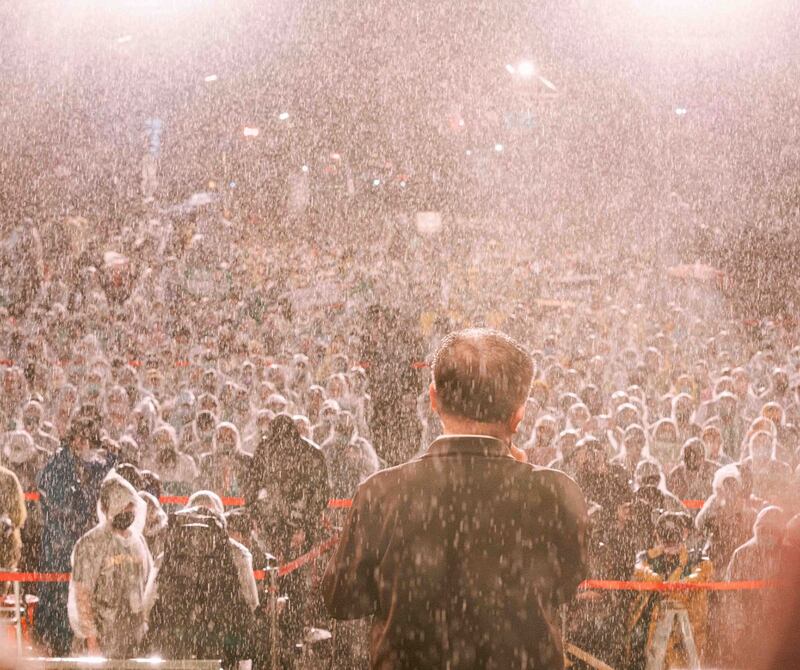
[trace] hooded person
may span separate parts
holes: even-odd
[[[258,535],[269,551],[283,561],[290,560],[309,551],[317,540],[323,513],[331,496],[325,456],[318,447],[301,436],[290,415],[280,414],[271,421],[269,434],[262,439],[256,447],[245,496],[247,506],[251,510]],[[308,592],[306,581],[300,573],[295,572],[285,578],[285,587],[290,599],[290,609],[285,618],[287,639],[297,641],[305,623],[305,602]]]
[[[307,356],[298,352],[293,357],[291,369],[291,385],[294,392],[300,395],[304,395],[313,384],[313,379],[309,367],[309,360]]]
[[[6,434],[2,450],[4,461],[17,477],[22,491],[35,491],[37,478],[49,458],[49,454],[43,449],[35,444],[31,436],[25,431],[14,431]],[[38,564],[41,547],[42,517],[41,507],[38,500],[25,500],[24,505],[27,517],[22,525],[15,526],[14,536],[21,542],[21,556],[18,564],[24,571],[36,571]],[[10,564],[0,563],[6,567]]]
[[[127,391],[121,386],[115,385],[107,391],[105,403],[106,419],[104,427],[109,435],[117,441],[123,435],[128,425],[130,408],[130,402]]]
[[[747,441],[747,456],[738,465],[743,476],[749,476],[752,481],[752,494],[765,501],[771,503],[782,501],[791,488],[792,471],[790,465],[776,459],[776,444],[774,432],[758,431],[750,435]]]
[[[150,458],[144,461],[145,467],[158,473],[163,482],[165,492],[172,495],[187,495],[191,492],[198,474],[197,466],[192,458],[179,450],[177,436],[173,428],[168,424],[162,424],[152,433],[152,441],[154,452]]]
[[[652,427],[652,439],[650,445],[650,453],[652,458],[659,461],[663,468],[671,469],[679,460],[681,445],[679,438],[677,426],[673,420],[668,418],[658,420]]]
[[[705,446],[700,438],[690,438],[684,444],[681,451],[681,461],[670,472],[667,478],[667,485],[670,491],[681,500],[705,500],[712,492],[712,482],[715,471],[719,468],[719,465],[705,458]]]
[[[245,484],[252,464],[252,456],[242,451],[239,431],[233,423],[227,422],[221,422],[216,427],[213,440],[213,451],[202,456],[200,462],[199,486],[217,492],[219,495],[237,497],[244,493]]]
[[[335,400],[329,399],[323,402],[320,409],[318,423],[313,426],[312,431],[313,443],[321,444],[330,436],[335,418],[341,410],[339,403]]]
[[[735,550],[725,572],[725,581],[731,582],[756,580],[779,581],[783,576],[783,543],[788,517],[780,507],[768,506],[759,512],[753,526],[753,537]],[[731,646],[736,645],[738,661],[742,655],[748,659],[757,650],[761,637],[758,633],[761,626],[768,626],[779,619],[786,602],[777,596],[768,588],[729,595],[726,599],[726,628],[730,636]]]
[[[686,512],[686,508],[680,500],[668,490],[664,473],[659,463],[652,459],[644,459],[639,462],[634,472],[634,491],[641,497],[650,500],[656,507],[666,511],[679,512]]]
[[[320,446],[326,460],[332,496],[340,499],[352,497],[359,484],[380,468],[377,455],[370,444],[358,441],[355,416],[348,411],[342,411],[335,420],[332,435]]]
[[[742,476],[738,467],[732,463],[717,470],[712,481],[712,495],[707,498],[695,521],[696,528],[706,539],[705,550],[714,565],[717,577],[723,577],[729,561],[734,551],[750,538],[757,512],[752,508],[749,498],[742,484]]]
[[[22,414],[22,421],[23,429],[29,433],[38,447],[42,448],[50,455],[54,454],[58,446],[58,440],[46,432],[42,428],[42,421],[44,413],[42,405],[38,400],[30,400],[23,409]]]
[[[2,449],[2,453],[5,464],[13,470],[17,476],[24,491],[31,491],[35,489],[37,476],[50,458],[50,454],[44,449],[36,445],[32,436],[26,430],[17,430],[5,434]]]
[[[143,457],[147,457],[150,453],[153,434],[154,429],[156,425],[157,413],[153,400],[150,398],[145,398],[137,404],[131,414],[133,422],[126,430],[140,447]]]
[[[245,452],[252,455],[257,445],[265,436],[269,434],[271,421],[274,419],[275,415],[271,410],[262,409],[257,411],[249,426],[245,430],[245,437],[243,441],[242,447]],[[213,451],[213,448],[207,451]],[[311,429],[309,426],[309,434]]]
[[[164,548],[165,536],[168,524],[168,518],[167,514],[163,509],[159,500],[151,492],[140,490],[138,494],[146,504],[147,508],[145,524],[142,532],[147,543],[156,568],[158,567]]]
[[[650,456],[647,443],[647,436],[643,427],[638,424],[632,424],[625,429],[620,447],[620,453],[612,459],[612,463],[622,466],[629,474],[633,474],[639,462],[643,459],[650,459]]]
[[[210,410],[202,410],[197,413],[192,423],[192,434],[190,442],[185,447],[184,451],[196,459],[200,458],[203,454],[208,453],[213,451],[214,438],[217,421],[215,415]]]
[[[545,415],[539,417],[536,421],[531,439],[522,447],[530,464],[545,466],[556,458],[557,454],[554,444],[555,439],[558,433],[558,423],[554,417],[549,415]]]
[[[101,484],[97,506],[98,524],[78,540],[72,553],[72,572],[69,587],[68,611],[70,624],[78,641],[83,644],[88,654],[122,659],[136,656],[139,645],[146,631],[145,610],[145,588],[153,566],[150,552],[142,532],[146,522],[147,506],[129,482],[112,471]]]
[[[43,469],[37,479],[43,516],[42,551],[38,568],[45,572],[70,572],[72,551],[75,544],[96,522],[97,501],[103,479],[117,460],[112,453],[106,459],[98,458],[96,449],[100,446],[99,421],[95,407],[83,408],[74,416],[62,447]],[[34,626],[38,638],[56,656],[62,657],[69,653],[73,636],[67,617],[67,585],[60,583],[42,583],[39,588],[39,604]]]
[[[25,524],[27,515],[22,487],[16,475],[9,469],[0,466],[0,564],[5,569],[13,570],[19,565],[22,550],[21,529]]]
[[[236,568],[238,579],[244,599],[252,611],[255,611],[259,604],[258,589],[253,572],[253,560],[252,553],[242,544],[230,537],[231,555]],[[212,491],[202,490],[194,493],[190,496],[187,505],[187,509],[194,507],[202,507],[210,510],[218,515],[224,522],[225,518],[224,506],[220,497]]]

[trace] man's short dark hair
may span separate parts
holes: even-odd
[[[442,341],[433,361],[433,374],[439,408],[446,414],[483,423],[495,423],[508,421],[527,399],[533,375],[533,362],[527,351],[510,337],[498,331],[489,329],[475,328],[450,333]]]

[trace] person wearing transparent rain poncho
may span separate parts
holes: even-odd
[[[129,658],[135,656],[146,629],[144,598],[145,589],[152,567],[152,558],[142,532],[146,519],[146,504],[128,482],[112,471],[102,483],[98,503],[98,524],[81,537],[76,544],[72,556],[72,574],[69,586],[68,610],[70,624],[75,634],[74,646],[91,655],[101,655],[112,658]]]

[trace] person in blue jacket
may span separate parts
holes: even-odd
[[[83,406],[73,417],[61,447],[40,473],[37,484],[41,499],[43,517],[42,552],[40,566],[42,572],[69,573],[71,565],[71,556],[75,544],[81,536],[97,523],[97,501],[102,481],[115,463],[116,457],[112,453],[104,457],[99,455],[101,418],[95,406]],[[53,656],[62,657],[70,653],[73,637],[67,614],[68,582],[45,582],[39,588],[39,605],[35,622],[35,632],[37,637]]]

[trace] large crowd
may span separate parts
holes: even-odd
[[[554,238],[526,246],[468,227],[436,237],[419,236],[408,221],[368,227],[374,238],[335,230],[274,230],[227,219],[211,198],[198,198],[185,208],[107,227],[77,218],[20,224],[7,238],[2,267],[9,278],[0,328],[2,452],[0,487],[3,567],[28,572],[71,573],[71,582],[24,585],[38,596],[34,641],[43,652],[58,656],[91,651],[122,658],[156,651],[179,657],[222,652],[229,663],[246,659],[265,667],[274,652],[288,665],[310,627],[330,627],[316,594],[313,570],[298,570],[282,579],[281,644],[270,645],[268,599],[252,572],[303,555],[335,532],[342,519],[327,501],[351,498],[360,482],[375,472],[417,456],[442,430],[427,400],[429,357],[443,334],[466,324],[503,328],[530,348],[536,364],[535,377],[515,444],[532,465],[565,471],[580,485],[591,513],[591,579],[710,582],[778,579],[784,559],[800,549],[800,342],[788,323],[763,321],[754,331],[726,311],[714,287],[689,278],[676,289],[652,260],[629,249],[618,257],[585,239],[564,250]],[[567,639],[614,667],[643,668],[657,622],[670,606],[687,608],[697,649],[706,662],[750,668],[747,645],[778,603],[770,590],[662,593],[591,589],[581,591],[565,615]],[[337,668],[365,663],[356,624],[336,637]],[[677,628],[666,643],[673,668],[686,661]],[[555,277],[572,294],[548,297]]]

